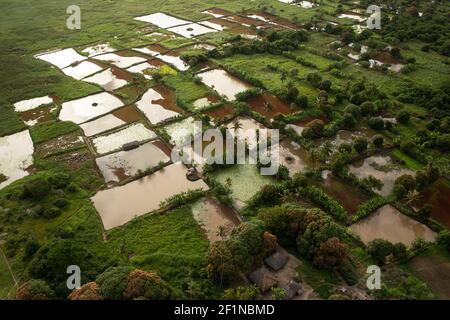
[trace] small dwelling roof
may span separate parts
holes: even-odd
[[[280,270],[286,265],[288,258],[287,254],[279,251],[275,252],[275,253],[268,257],[264,260],[265,264],[275,271],[279,271]]]

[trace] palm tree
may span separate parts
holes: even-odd
[[[310,151],[309,158],[310,161],[313,169],[315,169],[316,165],[318,162],[320,157],[319,152],[317,149],[314,149]]]
[[[414,190],[408,192],[406,196],[405,197],[406,203],[410,205],[414,204],[416,202],[422,198],[420,192],[414,189]]]
[[[236,120],[233,125],[233,129],[236,130],[242,129],[242,124],[238,121],[240,120]]]
[[[322,156],[326,159],[330,157],[333,151],[333,146],[331,142],[329,141],[327,141],[322,145],[321,150]]]

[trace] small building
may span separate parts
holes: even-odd
[[[274,275],[268,270],[263,266],[250,273],[248,277],[250,281],[256,285],[257,285],[261,292],[262,293],[264,293],[268,291],[273,287],[277,286],[278,282],[278,281],[275,275]]]
[[[288,260],[288,256],[287,254],[283,252],[278,251],[273,254],[265,259],[264,260],[265,264],[272,269],[272,270],[277,271],[281,270],[286,264]]]
[[[295,281],[291,280],[289,283],[284,289],[286,291],[286,295],[285,300],[290,300],[294,298],[295,296],[303,294],[304,291],[300,283],[299,283]]]

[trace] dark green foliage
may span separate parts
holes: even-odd
[[[49,183],[43,178],[38,178],[29,182],[28,182],[24,185],[24,189],[23,193],[24,197],[33,199],[34,200],[41,200],[43,199],[51,192],[51,188]]]
[[[367,253],[380,265],[383,265],[386,261],[387,256],[391,255],[393,253],[394,247],[389,241],[382,239],[376,239],[369,242],[366,249]]]
[[[82,282],[92,281],[97,274],[102,271],[102,259],[88,251],[87,249],[72,241],[64,239],[65,240],[55,240],[47,244],[39,249],[32,260],[29,266],[29,275],[34,278],[45,280],[55,292],[58,297],[63,298],[67,297],[69,292],[66,285],[67,273],[67,267],[71,265],[78,265],[82,271]]]
[[[357,137],[359,138],[356,138],[353,144],[353,148],[354,148],[356,152],[361,153],[365,152],[367,150],[368,142],[366,138],[362,137]]]
[[[100,291],[101,295],[107,299],[114,300],[119,300],[123,299],[123,295],[127,286],[127,278],[132,268],[124,266],[119,267],[110,267],[97,277],[96,281],[100,287]]]

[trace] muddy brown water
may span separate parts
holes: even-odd
[[[426,204],[432,204],[432,218],[446,226],[450,228],[450,184],[443,179],[445,178],[441,178],[423,192],[421,193],[422,197],[419,201],[419,208]]]
[[[291,108],[289,104],[279,99],[275,96],[266,93],[256,97],[247,100],[247,102],[253,110],[265,116],[267,120],[273,119],[276,115],[281,114],[289,114],[300,110],[296,107],[295,109]]]
[[[194,217],[203,228],[205,230],[207,237],[210,242],[221,240],[221,237],[218,235],[219,227],[223,226],[227,230],[229,230],[240,223],[240,221],[237,215],[233,209],[222,204],[216,200],[211,198],[204,198],[197,203],[192,206],[192,211]]]
[[[309,160],[309,155],[307,151],[301,146],[292,140],[290,139],[283,139],[279,144],[279,158],[280,164],[286,166],[289,170],[291,176],[298,172],[303,171],[310,165]]]
[[[89,77],[83,80],[84,81],[95,83],[103,87],[107,91],[113,91],[133,82],[134,80],[133,75],[120,69],[115,67],[112,67],[102,72]]]
[[[120,182],[128,178],[136,176],[141,171],[156,167],[161,162],[166,163],[170,161],[170,159],[159,147],[152,143],[145,143],[137,148],[129,151],[121,151],[101,157],[97,158],[96,162],[101,171],[105,181],[108,184],[112,184]]]
[[[189,190],[202,189],[207,190],[208,186],[201,180],[193,182],[189,181],[186,177],[187,168],[182,165],[172,164],[153,174],[119,187],[101,191],[91,198],[97,211],[99,212],[105,229],[108,230],[120,226],[137,217],[159,209],[160,203],[170,197]]]
[[[45,122],[54,119],[54,117],[51,113],[57,108],[53,106],[45,106],[43,107],[39,107],[35,109],[29,110],[21,113],[20,115],[22,119],[28,126],[32,126],[35,124]]]
[[[211,8],[202,12],[204,13],[214,15],[221,16],[225,16],[232,15],[232,13],[226,10],[218,8]]]
[[[450,261],[435,254],[431,255],[421,256],[414,257],[411,261],[410,266],[415,273],[430,286],[440,299],[450,300]]]
[[[362,241],[366,244],[371,241],[379,238],[387,240],[393,243],[401,242],[409,247],[416,238],[420,237],[427,241],[431,242],[435,240],[436,233],[423,224],[412,219],[404,215],[395,208],[390,205],[385,205],[373,213],[368,217],[352,225],[350,228],[361,237]]]
[[[226,29],[226,30],[236,34],[243,34],[247,35],[256,36],[257,32],[249,28],[234,22],[225,20],[221,18],[216,18],[209,20],[209,22],[217,24],[221,26]]]
[[[233,114],[233,109],[230,105],[226,105],[221,107],[206,111],[205,113],[212,118],[216,120],[218,120],[223,119]]]
[[[338,178],[330,172],[326,172],[326,176],[323,183],[320,186],[327,194],[339,202],[346,210],[351,216],[356,213],[360,205],[370,199],[356,188],[344,183]]]
[[[146,116],[152,124],[156,124],[160,122],[181,114],[183,111],[176,103],[176,97],[175,92],[163,85],[158,85],[148,90],[136,104],[139,109],[146,114]]]
[[[170,148],[162,141],[158,139],[157,140],[150,142],[157,147],[165,154],[169,157],[171,157],[171,148]]]
[[[264,24],[262,21],[254,19],[248,17],[244,17],[236,15],[232,15],[225,18],[223,19],[230,21],[231,21],[238,24],[248,26],[259,26]]]
[[[141,120],[141,116],[140,114],[134,106],[127,106],[114,111],[112,114],[121,120],[127,123],[132,123]]]
[[[197,110],[202,109],[216,103],[220,101],[220,98],[214,95],[208,95],[208,96],[198,99],[192,103],[193,107]]]
[[[224,70],[220,69],[214,69],[198,74],[198,75],[206,85],[210,87],[215,89],[218,93],[225,96],[230,100],[235,100],[236,94],[243,92],[251,88],[251,85],[231,75]]]

